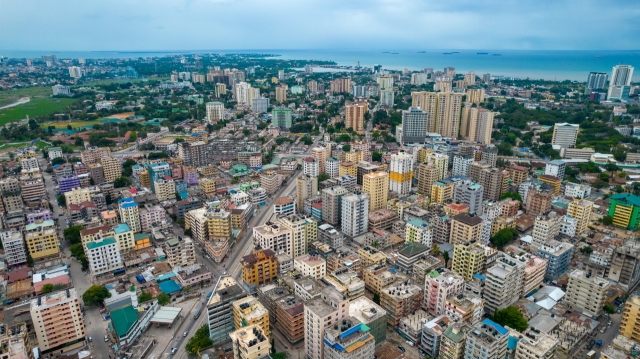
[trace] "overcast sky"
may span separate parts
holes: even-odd
[[[400,49],[497,49],[640,50],[640,1],[628,0],[473,0],[250,0],[97,0],[3,0],[0,4],[0,50],[51,50],[62,51],[105,50],[186,50],[261,49],[350,49],[357,50]]]

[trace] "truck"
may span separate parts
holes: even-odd
[[[594,359],[595,357],[596,352],[593,350],[592,350],[588,352],[586,356],[590,359]]]
[[[140,275],[136,275],[136,280],[141,284],[147,283],[146,282],[146,280]]]

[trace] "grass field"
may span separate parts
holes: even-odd
[[[68,124],[72,126],[72,128],[84,127],[88,127],[97,124],[99,124],[102,119],[94,119],[96,120],[82,121],[60,122],[50,122],[42,123],[40,127],[47,128],[50,126],[52,126],[56,128],[67,128]]]
[[[2,110],[0,110],[0,126],[10,122],[24,119],[27,115],[31,118],[38,116],[61,112],[67,106],[74,102],[74,99],[64,98],[50,98],[32,97],[30,102]]]
[[[0,107],[10,104],[18,100],[23,97],[36,97],[47,98],[52,95],[51,87],[31,87],[29,88],[16,89],[14,90],[0,91]]]

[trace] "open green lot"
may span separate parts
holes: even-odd
[[[62,112],[66,106],[71,104],[76,100],[68,98],[50,98],[32,97],[30,102],[6,109],[0,110],[0,126],[10,122],[20,120],[26,118],[27,114],[31,118],[43,115],[48,115],[52,113]]]
[[[16,101],[23,97],[38,97],[47,98],[52,95],[52,91],[50,87],[40,86],[42,87],[33,87],[0,91],[0,107],[11,104]]]
[[[102,119],[103,121],[103,118],[98,119],[85,121],[83,121],[51,122],[42,123],[40,127],[47,128],[51,126],[52,126],[56,128],[67,128],[68,124],[72,126],[72,128],[84,127],[88,127],[97,124],[99,124]]]

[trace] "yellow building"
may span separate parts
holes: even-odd
[[[204,193],[208,195],[212,195],[216,193],[216,189],[215,180],[210,178],[200,178],[199,180],[199,184]]]
[[[630,297],[627,301],[623,312],[622,313],[622,318],[621,325],[619,329],[619,334],[636,341],[636,342],[640,342],[640,296],[636,293]]]
[[[276,101],[280,103],[287,101],[287,88],[283,86],[279,86],[277,87],[276,88]]]
[[[435,182],[438,181],[438,170],[433,163],[421,163],[418,167],[417,173],[418,183],[418,191],[423,194],[427,196],[431,196],[432,187]]]
[[[340,170],[339,172],[340,176],[348,175],[350,176],[357,177],[357,167],[355,162],[341,162],[340,165]]]
[[[57,235],[56,226],[53,220],[39,220],[34,223],[27,224],[25,228],[25,240],[27,247],[29,253],[33,259],[39,259],[59,253],[59,243]]]
[[[477,216],[466,213],[462,213],[452,217],[450,237],[449,243],[454,244],[461,244],[482,238],[482,220]]]
[[[119,159],[110,157],[103,157],[100,161],[103,169],[105,181],[109,182],[113,182],[118,178],[122,176],[122,167]]]
[[[467,281],[471,280],[474,274],[482,272],[485,262],[485,249],[479,245],[479,240],[477,241],[472,241],[464,243],[459,243],[454,245],[454,253],[452,265],[452,270],[462,276]]]
[[[207,211],[205,215],[207,221],[208,231],[208,235],[209,239],[214,240],[227,240],[231,238],[231,217],[230,212],[224,210],[219,208],[215,208]]]
[[[360,248],[358,251],[358,257],[360,260],[360,268],[365,268],[369,267],[373,265],[375,266],[382,265],[386,263],[386,255],[384,252],[371,248]]]
[[[585,199],[573,199],[569,204],[567,211],[567,214],[575,218],[578,222],[576,228],[576,234],[583,233],[587,231],[594,203]]]
[[[499,216],[499,217],[495,219],[492,225],[492,229],[491,236],[495,236],[500,230],[507,228],[511,228],[515,229],[516,227],[516,218],[512,217]]]
[[[142,187],[149,188],[151,188],[151,183],[149,171],[146,168],[139,173],[139,177],[140,181]]]
[[[454,196],[455,184],[451,182],[450,183],[436,182],[432,186],[431,195],[430,199],[432,203],[444,203],[448,200],[452,200]]]
[[[91,201],[91,191],[87,188],[75,188],[69,191],[64,194],[67,207],[71,204],[79,204],[83,202]]]
[[[540,181],[547,184],[551,187],[553,188],[553,192],[554,196],[558,196],[560,192],[560,189],[562,180],[561,178],[549,175],[543,175],[538,178],[539,182]]]
[[[373,172],[363,175],[363,180],[362,191],[369,194],[369,211],[371,212],[379,209],[386,208],[388,199],[389,185],[389,174],[386,172]]]
[[[269,313],[265,307],[258,300],[258,299],[252,296],[249,296],[242,299],[232,302],[234,317],[234,327],[237,329],[253,325],[257,325],[263,329],[265,336],[270,337]]]
[[[466,101],[470,103],[480,104],[480,103],[484,101],[485,89],[483,88],[475,88],[471,89],[467,89],[466,94]]]
[[[135,245],[134,231],[130,229],[130,227],[125,223],[120,223],[113,229],[114,233],[113,237],[117,240],[119,250],[123,252],[130,249],[135,248],[136,244]]]
[[[397,154],[391,155],[390,172],[390,190],[399,194],[402,195],[410,193],[413,173],[413,156],[403,152]]]
[[[356,151],[352,149],[350,152],[345,153],[345,162],[353,162],[357,164],[358,163],[363,161],[363,152],[361,151]]]
[[[277,275],[277,271],[278,265],[275,252],[270,249],[258,249],[260,250],[255,250],[250,254],[242,258],[241,262],[243,279],[246,284],[259,286],[271,282]]]
[[[266,335],[261,327],[257,325],[251,325],[237,330],[229,334],[233,347],[233,359],[257,359],[266,356],[270,353],[271,347],[268,336]]]

